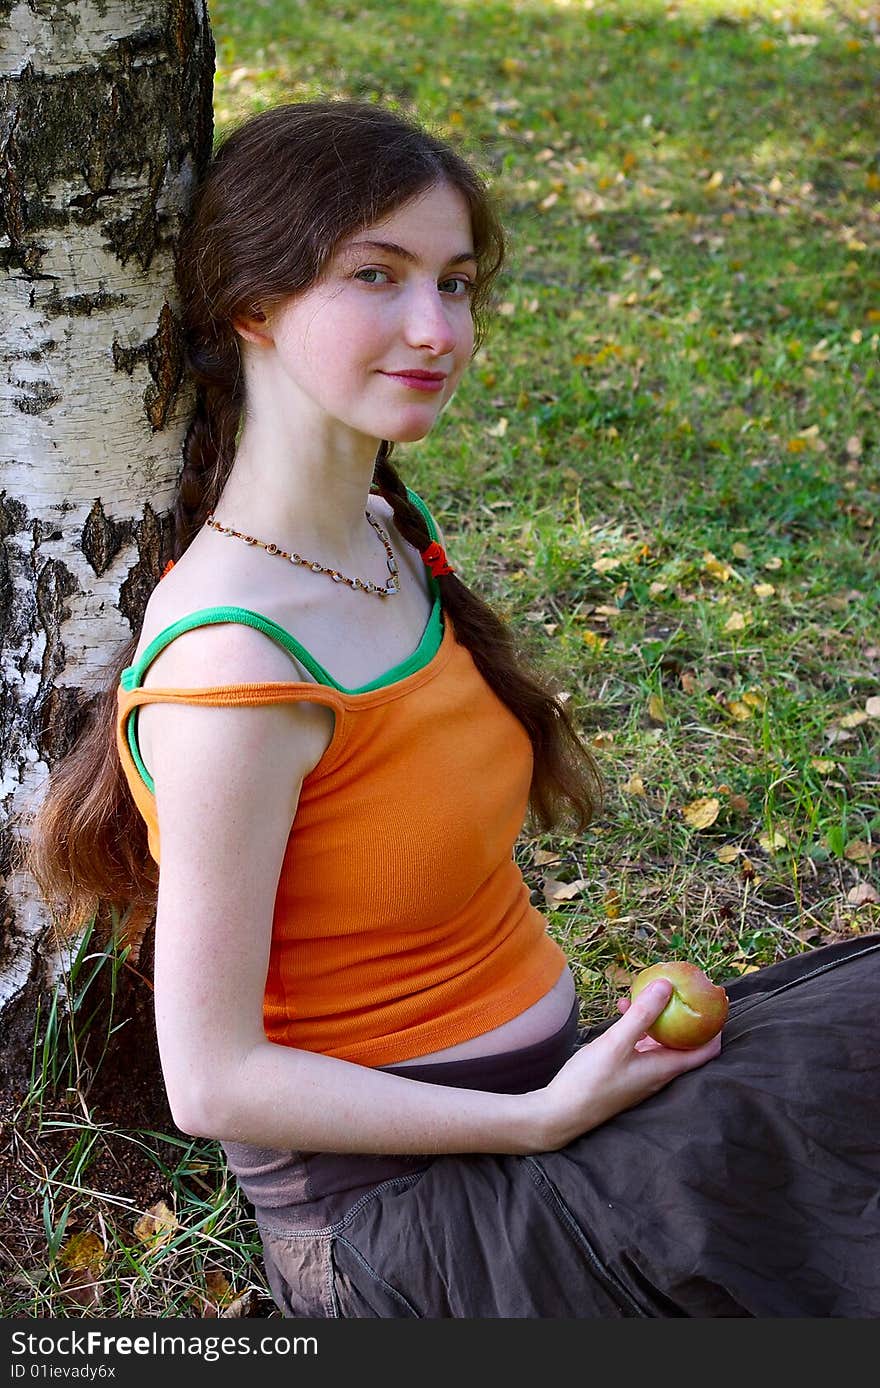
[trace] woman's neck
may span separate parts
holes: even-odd
[[[215,511],[219,522],[289,549],[309,548],[330,556],[338,564],[371,554],[376,537],[363,520],[373,476],[375,457],[379,441],[347,431],[332,440],[306,438],[294,441],[259,437],[257,430],[244,426],[233,465]]]

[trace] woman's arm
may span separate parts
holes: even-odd
[[[193,1134],[283,1149],[373,1153],[530,1152],[554,1147],[646,1096],[697,1061],[695,1053],[635,1050],[637,1041],[665,1004],[669,988],[652,1001],[648,989],[621,1020],[566,1065],[550,1086],[533,1094],[510,1096],[426,1084],[366,1067],[268,1042],[263,1029],[262,1009],[277,884],[302,779],[313,764],[315,705],[294,704],[254,708],[209,708],[174,705],[152,705],[152,771],[156,785],[162,856],[156,929],[155,1006],[160,1055],[172,1113],[180,1128]],[[261,672],[253,654],[264,638],[240,627],[222,671],[200,669],[195,632],[181,639],[174,682],[180,687],[279,677]]]

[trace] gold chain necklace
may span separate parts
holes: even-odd
[[[274,543],[266,543],[255,537],[221,525],[216,520],[212,512],[204,523],[222,534],[238,538],[250,545],[256,545],[263,548],[269,553],[285,559],[291,563],[309,568],[313,572],[327,574],[334,582],[347,584],[353,589],[383,597],[399,592],[399,570],[387,533],[366,510],[365,517],[381,539],[386,551],[389,577],[384,588],[368,580],[349,577],[337,570],[303,557],[295,552],[287,552]]]

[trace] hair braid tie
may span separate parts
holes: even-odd
[[[436,541],[432,541],[424,550],[420,551],[421,558],[430,571],[434,578],[456,572],[448,561],[444,548]]]

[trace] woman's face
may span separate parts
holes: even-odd
[[[269,315],[268,326],[274,349],[274,390],[290,391],[293,408],[328,416],[376,440],[411,441],[425,436],[454,392],[474,350],[471,297],[477,274],[468,206],[462,194],[448,183],[437,183],[382,220],[343,240],[321,280],[305,293],[290,299]]]

